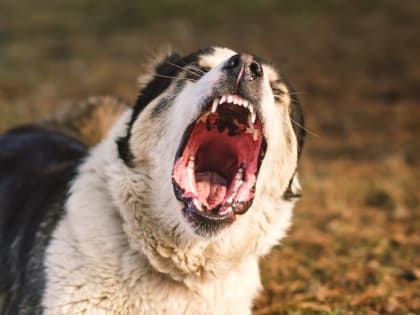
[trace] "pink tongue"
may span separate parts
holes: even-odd
[[[227,189],[227,183],[225,179],[221,176],[215,172],[200,172],[195,174],[196,178],[197,189],[200,201],[202,204],[207,205],[211,208],[215,207],[223,201],[225,197]]]

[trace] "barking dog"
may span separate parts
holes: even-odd
[[[61,134],[34,127],[15,129],[0,137],[0,309],[7,314],[250,314],[253,300],[261,287],[257,258],[267,253],[284,235],[290,224],[292,209],[298,195],[297,164],[304,138],[302,113],[290,87],[273,67],[256,56],[240,54],[228,49],[213,47],[185,56],[170,54],[159,59],[141,79],[141,90],[135,106],[122,114],[105,139],[89,151],[80,142]]]

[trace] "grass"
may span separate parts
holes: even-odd
[[[300,170],[305,195],[296,208],[293,227],[289,235],[269,256],[262,259],[262,277],[265,289],[256,302],[254,314],[420,314],[420,167],[420,123],[420,63],[418,57],[420,53],[420,4],[416,1],[268,1],[178,1],[168,0],[156,2],[107,1],[106,5],[97,1],[64,0],[57,4],[52,1],[6,1],[0,3],[0,131],[21,123],[38,120],[70,100],[83,99],[91,95],[115,94],[132,102],[137,94],[135,79],[142,70],[143,63],[157,51],[169,45],[186,52],[215,43],[229,46],[241,51],[250,51],[274,61],[286,74],[298,92],[306,114],[306,126],[318,136],[308,135]]]

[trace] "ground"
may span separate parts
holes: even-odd
[[[18,124],[43,118],[66,102],[104,94],[118,95],[132,103],[136,95],[135,80],[145,62],[157,52],[170,46],[188,52],[199,47],[217,44],[255,53],[275,62],[294,85],[304,108],[308,133],[300,167],[303,197],[296,208],[293,225],[287,238],[268,256],[262,259],[262,275],[265,289],[256,302],[254,314],[420,314],[420,35],[420,1],[339,1],[219,1],[166,0],[145,4],[124,0],[106,2],[75,0],[52,1],[6,0],[0,4],[0,131]]]

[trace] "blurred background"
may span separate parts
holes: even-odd
[[[117,95],[133,104],[137,94],[136,77],[141,73],[145,63],[159,51],[170,46],[185,53],[210,45],[228,46],[238,51],[252,52],[275,62],[295,87],[304,109],[308,134],[300,168],[303,196],[296,209],[293,226],[288,237],[268,256],[262,259],[262,276],[265,288],[256,302],[254,314],[420,314],[420,16],[420,1],[363,0],[353,1],[233,0],[229,1],[181,0],[142,1],[120,0],[97,1],[93,0],[0,0],[0,131],[16,125],[41,119],[66,102],[84,99],[93,95]]]

